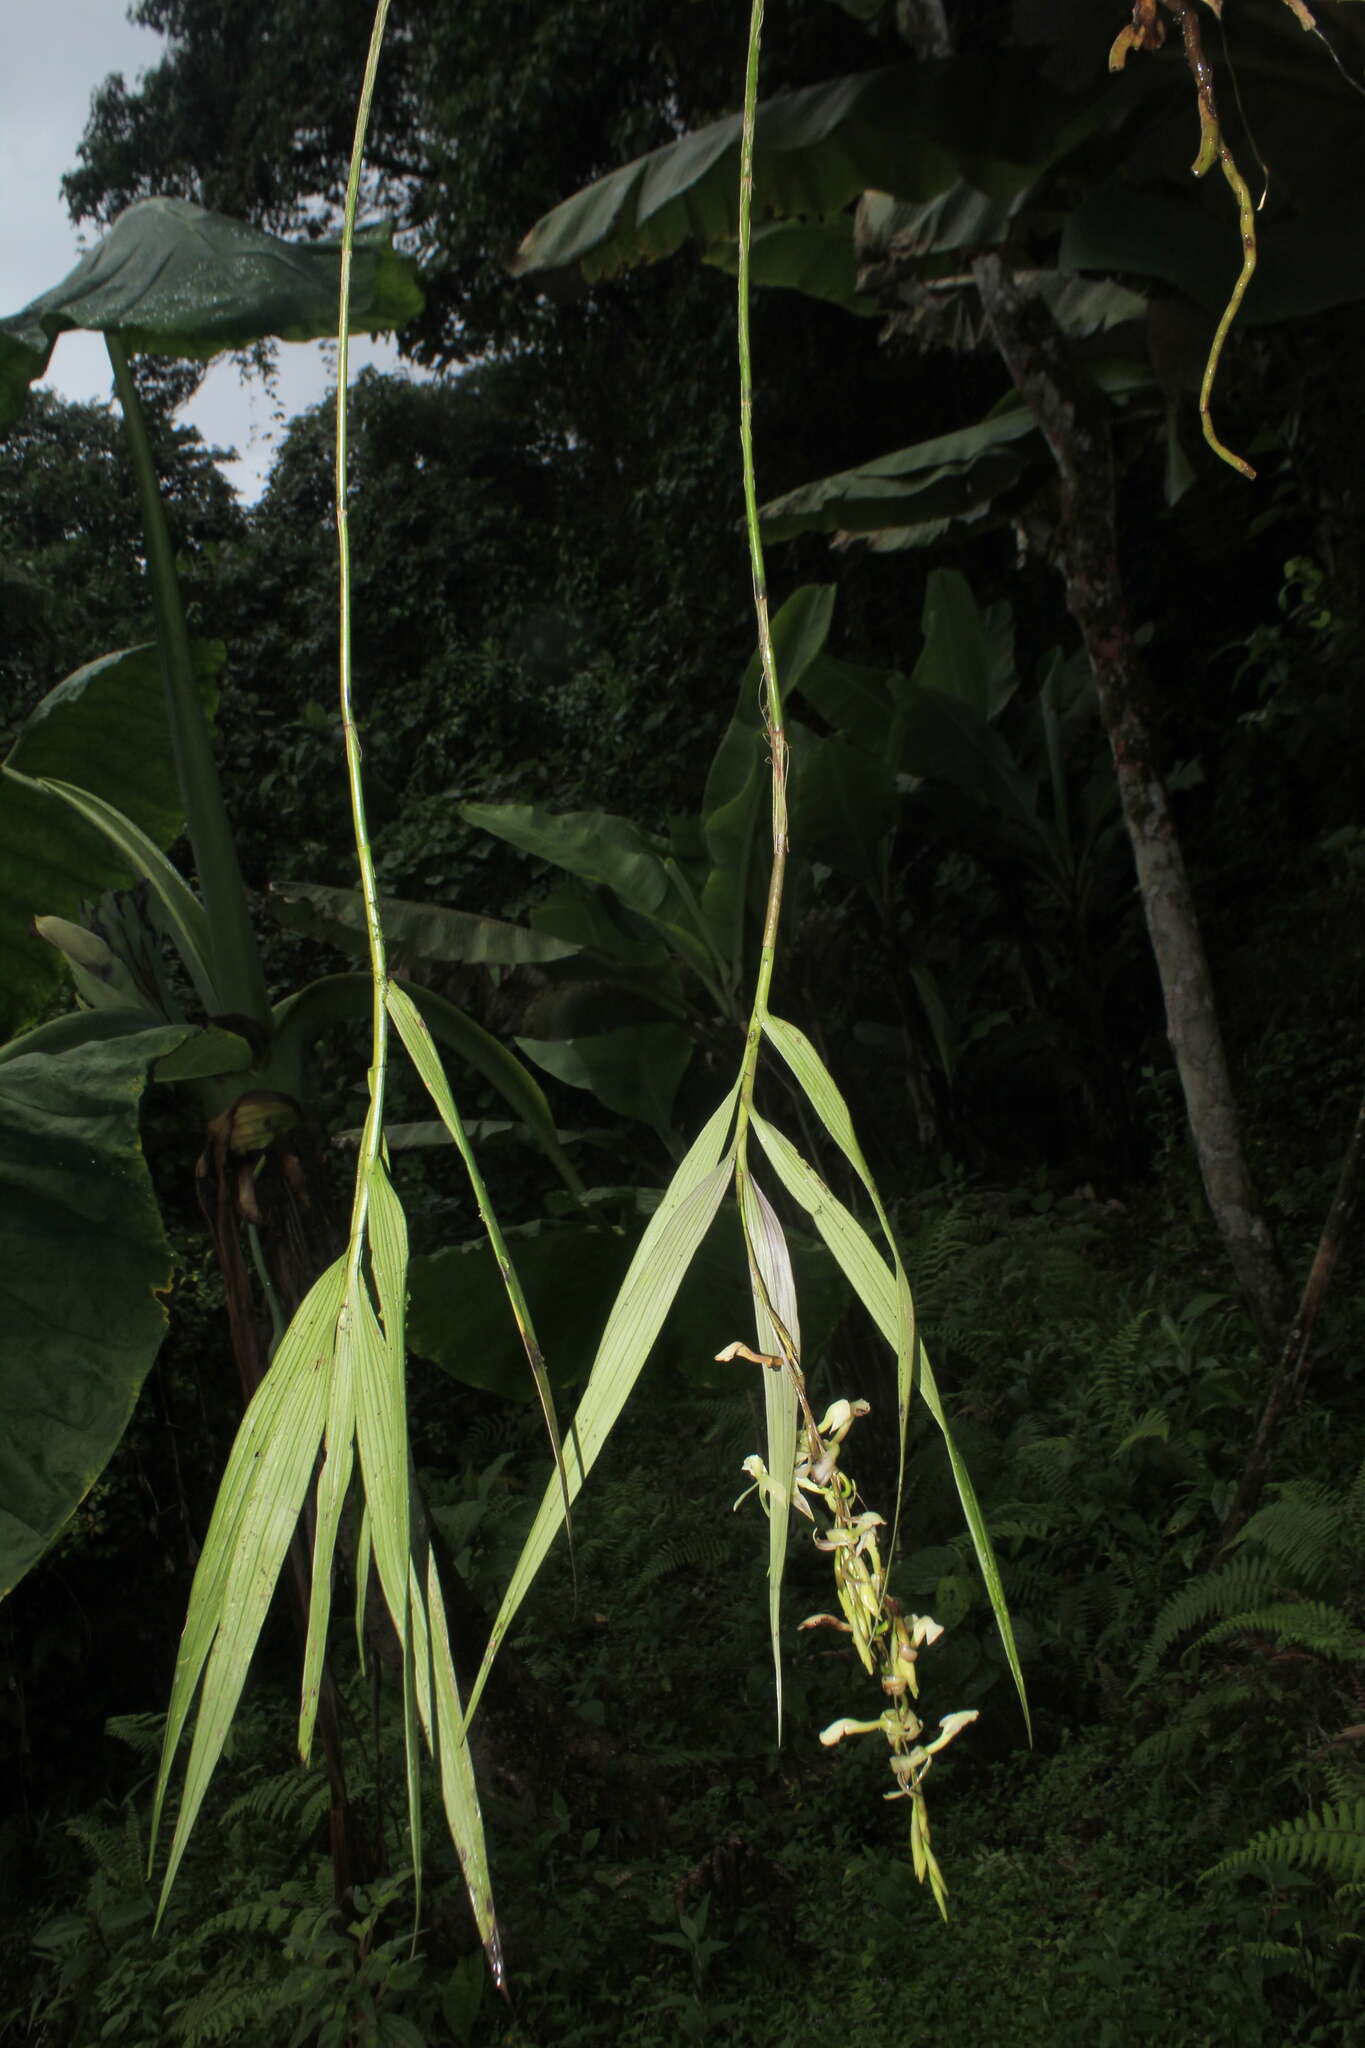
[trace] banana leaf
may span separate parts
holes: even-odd
[[[92,661],[50,691],[24,722],[0,772],[0,1034],[8,1037],[37,1015],[62,984],[60,956],[32,930],[35,915],[75,916],[82,903],[135,879],[104,836],[55,796],[36,785],[40,778],[74,784],[124,814],[162,850],[179,836],[183,820],[156,647],[144,645]],[[202,701],[210,713],[216,701],[215,678],[225,657],[221,644],[199,642],[194,649]]]
[[[418,961],[507,966],[541,964],[575,955],[580,949],[576,944],[499,919],[443,906],[384,897],[380,907],[385,933],[392,952]],[[368,946],[363,899],[359,891],[313,883],[276,883],[270,889],[270,905],[280,923],[288,929],[331,943],[343,952],[366,958]]]
[[[869,188],[910,200],[927,201],[966,178],[982,193],[1011,194],[1030,185],[1070,135],[1078,108],[1039,78],[1036,62],[1023,51],[998,51],[989,58],[903,64],[838,79],[775,96],[757,109],[754,160],[755,213],[819,221],[835,217]],[[738,222],[740,117],[734,114],[617,169],[551,210],[527,234],[511,267],[548,282],[575,270],[589,281],[671,253],[688,240],[707,246],[735,238]]]
[[[0,1066],[0,1289],[5,1301],[5,1341],[0,1347],[0,1597],[6,1595],[57,1538],[115,1451],[164,1334],[172,1259],[139,1140],[139,1106],[153,1064],[192,1035],[177,1024],[79,1046],[56,1056],[31,1053]]]

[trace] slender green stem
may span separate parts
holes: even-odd
[[[253,1266],[270,1314],[272,1330],[269,1356],[272,1360],[285,1334],[289,1321],[265,1259],[258,1228],[254,1223],[247,1223],[247,1235]]]
[[[361,767],[362,751],[354,713],[352,689],[351,580],[348,498],[347,400],[349,357],[349,307],[354,235],[364,147],[390,0],[378,0],[358,108],[346,193],[340,265],[335,458],[335,502],[339,558],[339,692],[351,810],[368,939],[372,987],[372,1047],[369,1077],[370,1098],[359,1152],[348,1256],[354,1273],[362,1259],[370,1177],[382,1154],[384,1100],[388,1053],[387,962],[371,842],[368,829]]]
[[[248,904],[214,758],[212,734],[201,703],[170,537],[146,424],[123,340],[111,332],[106,339],[139,495],[173,752],[196,867],[210,929],[214,988],[220,1012],[243,1015],[268,1026],[270,1011]]]
[[[746,1169],[747,1138],[758,1058],[776,954],[789,840],[787,798],[788,748],[784,732],[781,696],[771,636],[756,491],[752,428],[753,401],[750,334],[750,245],[758,65],[763,17],[763,0],[752,0],[741,145],[738,253],[738,334],[741,443],[746,524],[764,691],[764,718],[771,753],[773,860],[753,1000],[740,1075],[736,1135],[736,1176],[741,1183]]]

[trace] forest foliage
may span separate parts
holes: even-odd
[[[935,1431],[911,1431],[891,1584],[943,1639],[917,1641],[908,1665],[931,1724],[978,1717],[935,1765],[934,1841],[953,1899],[941,1927],[917,1887],[878,1745],[812,1739],[861,1720],[846,1636],[795,1630],[829,1600],[829,1564],[797,1531],[778,1646],[783,1741],[773,1736],[768,1589],[744,1472],[765,1492],[760,1366],[713,1361],[733,1338],[761,1341],[740,1216],[716,1181],[716,1229],[573,1511],[573,1548],[547,1549],[559,1494],[480,1211],[429,1099],[395,1073],[389,1159],[409,1219],[409,1403],[420,1531],[447,1587],[455,1685],[467,1695],[511,1579],[516,1626],[472,1724],[511,2005],[488,1982],[453,1850],[427,1836],[422,1936],[413,1953],[400,1681],[362,1600],[368,1677],[342,1677],[323,1764],[291,1763],[296,1646],[282,1611],[155,1935],[150,1778],[184,1607],[245,1389],[237,1371],[320,1265],[363,1137],[364,940],[341,788],[331,422],[324,408],[291,426],[259,506],[234,504],[206,450],[173,422],[187,379],[133,362],[275,1033],[280,1091],[311,1106],[245,1138],[229,1055],[262,1055],[249,1020],[165,968],[172,885],[130,893],[102,854],[41,940],[5,930],[73,980],[82,1016],[139,1010],[141,1034],[26,1051],[122,1119],[99,1126],[110,1184],[99,1298],[154,1314],[172,1273],[169,1335],[113,1402],[107,1464],[2,1609],[9,1914],[0,2037],[36,2043],[736,2039],[880,2025],[907,1996],[949,2039],[1333,2041],[1358,2002],[1362,1779],[1360,1264],[1344,1215],[1330,1292],[1268,1347],[1208,1216],[1084,626],[1065,576],[1069,480],[992,320],[984,256],[1023,278],[1101,401],[1115,522],[1112,570],[1143,668],[1147,741],[1160,767],[1209,962],[1249,1172],[1296,1296],[1343,1187],[1361,1084],[1360,429],[1343,396],[1361,356],[1365,270],[1340,201],[1365,139],[1365,104],[1279,0],[1205,26],[1223,117],[1244,172],[1259,149],[1272,174],[1251,296],[1212,398],[1254,485],[1216,462],[1199,439],[1199,374],[1231,266],[1236,207],[1188,178],[1199,124],[1179,46],[1134,52],[1116,88],[1093,7],[889,12],[796,3],[769,11],[762,90],[816,111],[785,158],[817,223],[776,216],[755,235],[756,444],[778,660],[787,696],[792,839],[775,1002],[836,1076],[903,1244],[920,1341],[971,1471],[1012,1617],[1034,1728],[1028,1748],[965,1513]],[[751,637],[735,418],[727,143],[686,157],[688,134],[731,115],[743,75],[740,25],[705,6],[610,20],[591,0],[542,9],[398,9],[377,96],[368,194],[418,261],[425,302],[399,336],[420,383],[366,374],[351,405],[355,661],[374,854],[395,971],[439,1039],[565,1414],[662,1189],[731,1085],[760,956],[768,841],[763,705]],[[69,184],[72,209],[97,225],[155,192],[301,238],[337,224],[369,5],[336,10],[142,0],[167,61],[99,95]],[[0,439],[3,588],[15,624],[0,677],[12,791],[99,758],[108,802],[132,802],[104,732],[145,703],[147,656],[127,656],[40,713],[45,691],[107,651],[149,640],[140,515],[118,430],[38,391]],[[754,1108],[822,1430],[886,1510],[898,1486],[893,1355],[852,1314],[823,1215],[866,1213],[859,1160],[774,1068]],[[928,130],[937,195],[878,141],[878,95],[959,63],[964,77],[1045,88],[988,147],[948,93]],[[569,282],[572,220],[650,151],[709,260],[637,244]],[[19,1059],[0,1059],[0,1121],[17,1186],[45,1140],[16,1136],[41,1097]],[[174,774],[140,792],[142,824],[179,861]],[[891,1529],[854,1528],[835,1619],[857,1634],[859,1560]],[[1315,9],[1348,74],[1362,70],[1360,30],[1346,7]],[[796,1492],[841,1527],[836,1459]],[[536,237],[554,234],[550,298],[534,290]],[[342,1521],[339,1608],[364,1543]],[[771,1132],[781,1119],[814,1162],[807,1181]],[[516,1576],[528,1531],[548,1554],[538,1582]],[[31,885],[6,849],[0,911]],[[885,77],[831,110],[826,81]]]

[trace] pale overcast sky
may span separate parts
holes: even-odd
[[[7,31],[0,73],[0,189],[5,199],[5,226],[0,235],[0,315],[16,312],[64,277],[82,253],[59,192],[62,174],[74,167],[93,92],[111,71],[121,70],[129,83],[157,62],[164,45],[160,36],[128,24],[125,0],[3,0]],[[216,365],[182,418],[196,426],[209,444],[236,448],[240,459],[224,467],[239,491],[249,502],[259,495],[282,424],[271,397],[256,383],[244,384],[230,362]],[[100,337],[68,333],[57,342],[46,383],[70,399],[103,400],[111,393],[108,360]],[[323,397],[335,369],[322,344],[284,345],[279,349],[278,404],[284,418]],[[357,336],[351,347],[352,374],[369,362],[395,363],[393,344]]]

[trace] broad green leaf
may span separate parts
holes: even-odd
[[[430,1119],[408,1122],[386,1122],[384,1134],[385,1147],[390,1156],[403,1152],[444,1148],[453,1143],[449,1130],[439,1119]],[[512,1133],[528,1140],[530,1135],[525,1125],[504,1119],[478,1119],[464,1122],[465,1131],[473,1144]],[[339,1149],[357,1151],[365,1131],[362,1124],[333,1134],[332,1145]]]
[[[790,491],[760,508],[764,540],[775,543],[806,532],[862,534],[886,527],[958,517],[1014,488],[1032,467],[1043,473],[1048,458],[1034,417],[1019,401],[1003,407],[985,419]]]
[[[758,287],[794,290],[836,306],[858,318],[882,318],[876,299],[858,289],[859,271],[852,218],[843,215],[831,220],[799,220],[768,222],[754,231],[751,242],[750,282]],[[705,262],[732,275],[737,271],[737,245],[729,240],[710,245],[702,252]]]
[[[575,881],[556,883],[529,913],[529,921],[535,932],[550,935],[573,950],[594,952],[630,973],[649,978],[671,967],[666,947],[654,936],[638,931],[627,933],[604,897]]]
[[[893,685],[899,680],[891,672],[849,662],[824,653],[808,667],[800,686],[801,696],[829,723],[869,753],[886,753],[890,742],[897,700]]]
[[[732,1124],[738,1087],[720,1103],[680,1164],[637,1249],[608,1318],[591,1373],[564,1448],[570,1500],[576,1498],[646,1362],[693,1257],[711,1225],[732,1174],[732,1157],[720,1157]],[[468,1706],[468,1718],[474,1714],[492,1663],[565,1517],[565,1508],[557,1477],[550,1480],[500,1606]]]
[[[421,986],[394,981],[393,985],[405,988],[435,1040],[472,1066],[509,1105],[517,1119],[525,1124],[567,1187],[576,1194],[582,1183],[561,1146],[549,1106],[537,1081],[501,1042],[450,1001]],[[372,993],[369,975],[357,972],[323,978],[281,1002],[275,1010],[276,1050],[281,1058],[299,1055],[338,1022],[368,1021],[372,1013]]]
[[[983,721],[996,718],[1017,690],[1019,679],[1015,666],[1012,610],[1007,604],[995,604],[983,613],[965,576],[955,570],[934,569],[929,572],[921,617],[923,647],[911,675],[912,685],[963,700]]]
[[[141,646],[89,663],[50,691],[23,723],[0,775],[0,1033],[10,1034],[41,1008],[62,984],[61,963],[31,931],[35,914],[76,917],[82,904],[135,879],[135,868],[114,852],[104,835],[74,816],[55,796],[33,785],[45,777],[76,785],[125,815],[162,850],[179,835],[183,819],[167,723],[159,660],[155,647]],[[224,657],[220,644],[197,642],[194,647],[201,693],[209,710],[215,701],[214,679]]]
[[[862,1227],[783,1135],[755,1114],[752,1125],[772,1165],[791,1196],[807,1211],[870,1316],[899,1358],[899,1343],[904,1325],[904,1305],[897,1277]],[[923,1340],[915,1333],[914,1381],[942,1436],[959,1497],[1008,1662],[1016,1684],[1027,1725],[1031,1725],[1024,1683],[1001,1579],[990,1536],[972,1481],[952,1435]]]
[[[89,792],[54,778],[44,778],[38,786],[48,795],[53,796],[101,834],[115,858],[121,859],[137,878],[147,881],[167,930],[173,938],[202,1004],[210,1011],[218,1008],[211,962],[211,933],[206,913],[187,884],[150,837],[120,810]]]
[[[531,805],[466,802],[457,808],[466,822],[495,834],[525,853],[551,863],[589,883],[610,888],[629,907],[645,915],[678,914],[676,896],[661,854],[651,845],[645,834],[628,820],[603,812],[554,813]]]
[[[751,1282],[758,1352],[784,1358],[790,1341],[798,1368],[802,1357],[799,1311],[791,1260],[782,1227],[773,1208],[747,1170],[738,1181],[744,1237],[751,1264]],[[769,1614],[778,1736],[781,1732],[783,1689],[780,1637],[781,1588],[786,1559],[797,1442],[797,1401],[794,1383],[785,1365],[779,1371],[761,1367],[765,1405],[769,1535]]]
[[[534,1386],[520,1342],[509,1321],[502,1278],[486,1241],[479,1239],[413,1257],[409,1270],[408,1340],[411,1349],[459,1382],[520,1403],[534,1398]],[[576,1219],[512,1227],[506,1234],[546,1355],[546,1370],[557,1394],[583,1383],[594,1361],[603,1326],[603,1306],[615,1298],[650,1210],[634,1228],[610,1228]],[[708,1389],[731,1388],[737,1367],[714,1364],[718,1329],[733,1337],[747,1329],[752,1297],[736,1217],[728,1209],[695,1255],[656,1342],[656,1364]],[[802,1308],[801,1323],[807,1348],[818,1354],[847,1307],[846,1289],[823,1244],[804,1238],[790,1244]],[[658,1191],[639,1190],[642,1205]]]
[[[64,958],[77,999],[91,1008],[119,1011],[140,1007],[147,1025],[180,1020],[148,1004],[128,962],[116,952],[98,932],[56,916],[38,916],[33,921],[38,935]]]
[[[1002,52],[990,60],[903,64],[839,79],[776,96],[758,106],[755,125],[754,194],[755,213],[820,220],[837,216],[867,188],[925,201],[967,176],[983,191],[1013,192],[1029,185],[1061,142],[1069,107],[1038,78],[1036,65],[1021,52]],[[673,252],[688,240],[710,246],[737,235],[740,117],[735,114],[616,170],[558,206],[530,229],[512,266],[518,275],[559,273],[576,267],[588,281]]]
[[[148,1020],[145,1006],[134,1009],[76,1011],[49,1021],[15,1037],[0,1047],[0,1066],[35,1053],[55,1055],[97,1042],[126,1037],[147,1030]]]
[[[410,1266],[408,1332],[412,1351],[440,1366],[458,1382],[516,1401],[535,1399],[536,1389],[524,1349],[509,1319],[504,1281],[490,1245],[481,1239],[413,1258]],[[570,1222],[510,1229],[506,1234],[536,1327],[544,1335],[546,1372],[556,1391],[580,1385],[591,1367],[602,1331],[604,1305],[614,1299],[632,1255],[632,1241],[623,1232]]]
[[[855,232],[856,256],[859,266],[913,263],[916,276],[936,276],[947,268],[961,268],[963,250],[974,253],[999,244],[1006,236],[1025,196],[1022,192],[992,197],[961,179],[950,188],[926,201],[907,202],[886,191],[865,191],[858,204]]]
[[[560,1040],[519,1037],[514,1041],[527,1058],[565,1084],[591,1092],[611,1111],[646,1123],[665,1136],[670,1132],[673,1104],[693,1051],[691,1037],[679,1024],[663,1022],[631,1024],[603,1033]]]
[[[196,1571],[174,1675],[152,1821],[153,1850],[172,1768],[196,1692],[203,1688],[159,1909],[162,1913],[228,1731],[315,1465],[326,1418],[338,1321],[346,1291],[346,1263],[340,1259],[317,1279],[297,1311],[247,1409],[230,1454]]]
[[[166,1329],[165,1295],[172,1283],[171,1257],[139,1141],[139,1107],[152,1066],[190,1035],[183,1025],[147,1030],[145,1017],[136,1033],[72,1047],[58,1056],[34,1052],[9,1059],[0,1068],[0,1288],[5,1304],[5,1335],[0,1347],[0,1597],[9,1592],[53,1542],[98,1478],[119,1442]]]
[[[215,1025],[192,1033],[182,1045],[160,1060],[155,1069],[155,1078],[163,1083],[183,1082],[216,1077],[223,1074],[246,1071],[252,1067],[254,1055],[250,1043],[238,1034]]]
[[[1050,460],[1033,417],[1016,394],[1010,394],[985,419],[792,490],[760,508],[763,539],[775,543],[806,532],[868,536],[886,529],[924,527],[924,542],[946,530],[942,522],[973,521],[1019,485],[1022,490],[1034,471],[1040,478],[1050,473]],[[1148,364],[1119,361],[1086,364],[1091,379],[1110,396],[1121,397],[1153,388],[1153,372]]]
[[[569,957],[581,950],[575,944],[498,919],[449,908],[386,897],[380,901],[381,918],[390,952],[416,961],[509,966],[544,963]],[[368,948],[364,904],[359,891],[309,883],[272,884],[269,901],[277,920],[288,929],[329,942],[345,952],[364,957]]]
[[[98,331],[118,335],[129,351],[200,359],[266,339],[305,341],[337,334],[340,249],[337,241],[288,242],[179,198],[155,197],[130,206],[61,282],[0,323],[0,427],[18,414],[29,385],[45,373],[54,344],[66,330]],[[357,236],[352,280],[351,331],[386,332],[414,318],[423,304],[412,259],[393,251],[390,228],[380,224]]]
[[[817,860],[862,883],[875,902],[882,899],[899,806],[893,770],[884,754],[876,756],[836,736],[816,741],[809,749],[793,781],[791,800],[791,835],[806,857]]]
[[[1242,251],[1235,220],[1205,210],[1198,199],[1166,188],[1136,192],[1125,178],[1093,187],[1069,215],[1062,233],[1059,261],[1064,269],[1158,278],[1215,316],[1221,313],[1241,267]],[[1354,211],[1335,209],[1330,214],[1296,212],[1281,220],[1257,220],[1258,266],[1237,315],[1239,325],[1257,326],[1305,317],[1365,297],[1365,228]]]

